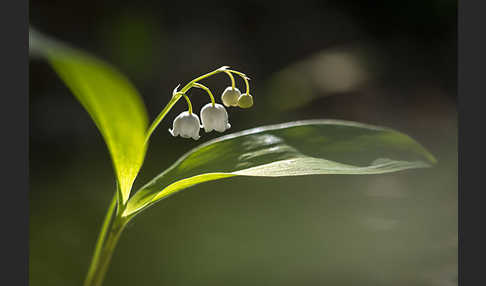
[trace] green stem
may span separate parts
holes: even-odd
[[[189,114],[192,114],[192,106],[191,102],[188,97],[187,95],[183,94],[184,98],[185,98],[188,105],[188,110]]]
[[[232,86],[233,91],[234,90],[236,85],[235,82],[235,80],[232,74],[230,73],[232,72],[226,71],[225,72],[230,78]]]
[[[116,217],[113,220],[113,215],[115,212],[117,198],[116,193],[109,207],[102,226],[96,245],[94,254],[83,286],[101,286],[106,273],[114,250],[120,236],[128,220],[120,216],[122,212],[118,212]]]
[[[246,94],[249,94],[250,93],[249,78],[244,74],[240,72],[232,70],[226,70],[226,72],[234,73],[238,75],[245,81],[246,89]]]
[[[156,128],[173,106],[176,102],[180,99],[181,95],[177,96],[172,97],[168,104],[164,108],[153,122],[149,128],[147,132],[146,141],[145,139],[145,144],[147,144],[150,138],[150,137]]]
[[[215,100],[213,95],[209,88],[208,88],[205,86],[199,83],[195,82],[194,84],[193,82],[193,86],[204,90],[207,92],[210,97],[212,104],[213,108],[215,105]]]
[[[224,66],[222,67],[211,72],[203,75],[193,80],[184,86],[184,87],[179,91],[184,93],[192,87],[193,83],[194,83],[206,78],[218,73],[223,72],[229,67]]]
[[[108,229],[114,213],[117,201],[117,193],[113,197],[104,219],[98,238],[96,244],[95,249],[85,281],[85,285],[90,285],[92,279],[99,263],[102,248],[108,232]]]

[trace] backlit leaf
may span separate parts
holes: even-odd
[[[390,129],[352,122],[332,120],[307,120],[267,126],[255,128],[221,137],[207,142],[185,154],[169,168],[139,190],[129,201],[124,216],[134,215],[158,201],[186,188],[203,182],[238,176],[275,177],[326,174],[379,174],[414,168],[425,168],[436,162],[435,158],[418,143],[405,134]]]
[[[140,96],[135,88],[128,79],[111,66],[104,62],[84,52],[75,49],[44,36],[32,30],[29,33],[29,46],[31,55],[45,58],[50,64],[90,115],[103,137],[110,152],[119,186],[119,194],[124,202],[128,199],[134,180],[138,173],[143,162],[146,150],[145,141],[148,122],[145,107]],[[70,120],[64,117],[58,120]]]

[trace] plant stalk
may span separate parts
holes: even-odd
[[[101,286],[105,275],[108,269],[116,245],[127,223],[133,216],[123,217],[123,211],[126,206],[123,201],[117,205],[117,192],[111,202],[106,215],[96,244],[94,254],[83,286]],[[196,82],[221,72],[225,72],[231,77],[233,89],[235,84],[231,72],[234,72],[244,78],[247,85],[247,94],[249,91],[249,87],[246,76],[238,72],[229,70],[226,72],[228,67],[225,66],[218,69],[198,77],[187,84],[178,92],[174,94],[169,102],[159,114],[147,131],[145,142],[147,144],[153,132],[165,116],[175,104],[183,95],[186,99],[189,107],[190,114],[192,111],[192,107],[190,101],[185,94],[193,86],[204,89],[208,92],[214,107],[215,101],[213,96],[208,88]]]
[[[102,226],[95,248],[94,254],[83,286],[101,286],[104,278],[109,266],[113,252],[119,239],[121,234],[125,227],[128,220],[120,216],[122,212],[117,212],[114,218],[117,200],[117,195],[116,193],[109,207]]]

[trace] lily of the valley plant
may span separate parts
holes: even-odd
[[[45,59],[62,79],[90,115],[103,137],[112,159],[117,186],[103,222],[85,281],[85,286],[101,285],[108,268],[115,247],[127,223],[140,213],[171,195],[200,183],[237,176],[258,177],[271,177],[334,174],[379,174],[414,168],[428,167],[435,163],[435,158],[418,143],[405,134],[386,128],[354,122],[322,119],[291,122],[259,127],[223,136],[209,141],[187,152],[163,172],[135,192],[131,189],[144,161],[150,138],[175,104],[183,97],[187,104],[187,110],[176,116],[169,131],[172,136],[199,140],[201,128],[206,132],[224,132],[231,128],[228,115],[232,107],[249,108],[254,104],[250,89],[249,78],[243,73],[224,66],[195,78],[180,89],[176,86],[166,105],[152,123],[148,125],[148,116],[141,97],[129,80],[108,64],[84,52],[53,40],[31,30],[29,34],[30,54],[34,57]],[[202,84],[205,79],[219,74],[227,76],[232,84],[222,91],[221,100],[223,105],[217,102],[210,88]],[[203,89],[208,96],[208,103],[201,108],[198,116],[191,103],[188,92],[192,88]],[[242,94],[235,84],[235,76],[243,80],[246,92]],[[168,136],[167,140],[185,140]]]

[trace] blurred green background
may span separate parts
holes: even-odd
[[[405,132],[420,142],[438,158],[439,164],[431,169],[410,170],[392,174],[363,176],[330,175],[289,178],[236,178],[199,185],[161,202],[132,221],[121,238],[104,285],[457,285],[457,211],[456,0],[374,1],[299,1],[288,4],[278,1],[227,1],[219,3],[178,1],[65,1],[31,0],[30,5],[30,24],[38,30],[91,52],[113,64],[129,77],[140,90],[152,120],[169,99],[175,86],[222,65],[228,65],[249,74],[256,106],[249,110],[229,109],[231,132],[262,125],[312,118],[336,118],[386,126]],[[30,285],[82,285],[105,210],[114,191],[114,177],[108,153],[102,139],[88,115],[46,63],[33,60],[30,65]],[[186,107],[180,102],[155,133],[135,189],[166,168],[183,153],[218,134],[205,134],[198,142],[171,137],[167,131],[173,118]],[[204,82],[219,95],[230,82],[222,75]],[[202,91],[193,91],[193,105],[197,111],[207,100]]]

